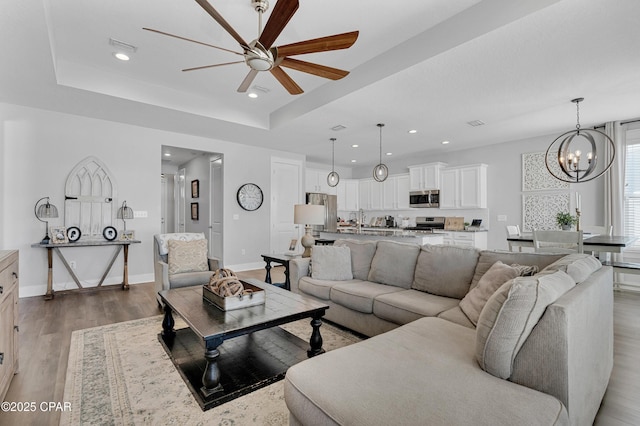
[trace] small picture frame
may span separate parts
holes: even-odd
[[[60,244],[69,243],[66,227],[62,226],[50,226],[51,242],[53,244]]]
[[[290,241],[289,250],[291,252],[296,251],[297,239],[293,239]]]
[[[199,198],[199,180],[192,180],[191,183],[191,198]]]
[[[191,203],[191,220],[197,221],[198,219],[199,221],[199,203],[195,202],[193,203]]]
[[[124,230],[120,232],[120,240],[123,241],[130,241],[135,240],[135,231],[133,230]]]
[[[80,228],[76,227],[77,226],[74,226],[67,228],[67,235],[69,242],[75,242],[79,240],[82,234]]]

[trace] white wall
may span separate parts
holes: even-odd
[[[52,221],[51,225],[63,225],[64,186],[68,173],[83,158],[93,154],[105,163],[114,176],[118,186],[118,199],[127,201],[135,210],[146,210],[149,217],[128,221],[128,228],[134,229],[141,243],[130,247],[129,283],[153,281],[152,237],[160,231],[160,196],[161,144],[221,153],[225,156],[224,181],[225,265],[239,270],[246,266],[262,266],[260,255],[269,251],[270,156],[275,155],[304,161],[304,156],[204,138],[13,105],[0,103],[0,151],[1,156],[0,215],[0,249],[20,249],[20,297],[45,294],[47,278],[46,251],[40,248],[31,248],[31,244],[40,241],[44,233],[44,225],[33,216],[34,202],[45,195],[60,209],[60,218]],[[103,272],[114,247],[64,248],[67,259],[76,261],[81,282],[94,285]],[[253,213],[242,210],[235,201],[237,189],[245,182],[254,182],[260,185],[265,195],[265,204]],[[54,255],[54,290],[76,287],[58,259]],[[105,283],[112,284],[122,281],[122,256],[119,257]]]

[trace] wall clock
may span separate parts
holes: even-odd
[[[240,187],[237,193],[237,202],[244,210],[251,211],[257,210],[261,206],[263,202],[263,193],[259,186],[255,184],[251,183],[247,183]]]

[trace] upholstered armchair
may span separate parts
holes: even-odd
[[[208,243],[203,233],[172,233],[168,234],[154,234],[154,269],[156,289],[156,296],[159,304],[162,308],[162,304],[157,292],[167,289],[206,284],[215,270],[221,267],[219,259],[209,258],[207,254]]]

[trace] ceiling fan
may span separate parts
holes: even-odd
[[[358,38],[359,31],[355,31],[303,41],[282,46],[272,47],[272,45],[299,7],[299,0],[278,0],[263,30],[262,27],[262,14],[267,10],[269,5],[267,0],[251,0],[252,5],[259,15],[258,32],[258,38],[248,44],[215,9],[207,0],[195,0],[205,11],[239,43],[244,53],[237,52],[217,46],[149,28],[142,28],[145,30],[211,47],[239,55],[244,56],[244,60],[183,69],[182,71],[191,71],[245,62],[251,69],[238,88],[238,92],[246,92],[258,73],[262,71],[269,71],[291,95],[304,93],[298,85],[281,67],[284,67],[315,75],[333,80],[337,80],[349,75],[348,71],[290,58],[291,56],[350,48]]]

